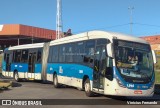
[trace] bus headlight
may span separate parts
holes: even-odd
[[[121,81],[117,78],[116,77],[117,82],[120,87],[126,88]]]
[[[154,82],[151,82],[151,84],[150,89],[154,87]]]

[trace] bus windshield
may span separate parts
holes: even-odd
[[[148,44],[144,44],[131,42],[126,41],[116,40],[114,45],[115,53],[116,65],[119,72],[124,79],[126,81],[132,83],[147,83],[151,80],[153,73],[153,62],[151,50],[149,45]]]

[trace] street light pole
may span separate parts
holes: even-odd
[[[133,7],[128,7],[128,8],[130,12],[130,32],[132,35],[132,31],[133,21],[133,17],[132,16],[134,7],[132,6]]]

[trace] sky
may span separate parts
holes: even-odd
[[[118,32],[127,34],[131,34],[137,37],[139,36],[160,35],[160,0],[62,0],[62,14],[63,30],[65,33],[68,29],[72,29],[72,33],[75,34],[92,30],[102,30],[107,31]],[[27,25],[56,30],[56,0],[0,0],[0,24],[22,24]],[[127,7],[134,7],[132,14],[133,25],[132,28],[132,33],[131,33],[130,26],[131,11]]]

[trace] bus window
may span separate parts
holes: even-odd
[[[53,46],[51,46],[49,50],[48,62],[51,63],[52,62],[53,52],[52,53],[53,49]]]
[[[76,47],[73,47],[73,53],[74,55],[73,56],[74,60],[73,61],[77,63],[83,63],[83,58],[85,54],[84,55],[85,46],[85,42],[80,42],[72,44]]]
[[[97,45],[106,45],[108,42],[108,40],[106,39],[98,39],[97,41]]]
[[[66,45],[66,62],[73,62],[73,53],[72,55],[73,51],[73,46],[74,48],[73,44],[70,44]]]
[[[40,48],[37,53],[37,63],[41,63],[42,56],[42,52]]]
[[[66,48],[64,45],[61,45],[59,51],[59,62],[65,62],[65,58],[66,52],[65,54]]]
[[[52,53],[52,62],[58,62],[58,54],[59,50],[58,52],[58,46],[53,46]]]
[[[17,51],[13,51],[12,62],[16,61],[14,60],[15,58],[15,52]]]
[[[91,67],[93,67],[94,63],[94,59],[95,47],[95,40],[89,40],[88,42],[87,40],[85,51],[86,56],[85,54],[84,59],[84,63],[90,66]]]
[[[13,52],[13,62],[17,62],[15,63],[20,62],[21,58],[21,50],[17,50]]]
[[[28,50],[22,50],[22,55],[21,62],[26,63],[27,63],[28,59]]]

